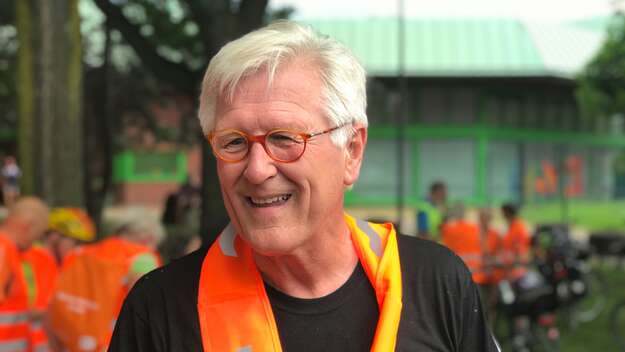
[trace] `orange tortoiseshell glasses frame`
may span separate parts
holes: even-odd
[[[260,135],[250,135],[242,131],[234,129],[227,129],[216,131],[212,131],[206,136],[211,145],[214,155],[225,162],[231,163],[235,163],[244,159],[249,153],[252,143],[256,142],[261,144],[269,157],[278,162],[285,163],[289,163],[297,161],[302,156],[306,149],[307,141],[311,138],[332,132],[349,124],[348,123],[319,132],[311,133],[306,133],[294,131],[286,129],[276,129]]]

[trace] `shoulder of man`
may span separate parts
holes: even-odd
[[[421,350],[426,346],[441,345],[443,350],[480,351],[500,351],[486,323],[476,285],[473,283],[470,271],[459,257],[447,248],[435,242],[419,238],[399,235],[398,242],[402,274],[403,298],[403,307],[399,343],[408,350]]]
[[[196,251],[148,273],[138,280],[126,298],[114,331],[110,351],[125,351],[129,350],[144,351],[193,351],[201,348],[201,336],[197,308],[199,280],[202,264],[208,248],[202,247]]]
[[[126,304],[132,307],[133,312],[140,315],[144,312],[146,313],[154,307],[164,307],[164,301],[179,302],[178,309],[185,311],[196,308],[200,274],[203,261],[209,247],[202,247],[196,251],[177,259],[166,265],[153,270],[140,278],[131,290],[126,300]]]
[[[195,283],[195,286],[199,286],[199,278],[203,261],[209,248],[204,246],[187,255],[172,261],[166,265],[153,270],[142,277],[136,284],[147,289],[154,289],[177,290],[176,286],[168,286],[172,284],[184,284],[186,289],[191,284]]]
[[[402,271],[406,270],[410,271],[415,270],[421,271],[425,270],[432,273],[443,274],[453,274],[465,279],[471,279],[471,275],[468,269],[462,260],[453,252],[445,246],[433,241],[412,236],[402,235],[398,235],[398,244]]]

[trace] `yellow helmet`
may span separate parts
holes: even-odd
[[[79,208],[64,207],[62,208],[55,208],[50,212],[48,229],[58,232],[65,236],[81,241],[87,242],[95,239],[95,227],[92,221],[86,212]]]

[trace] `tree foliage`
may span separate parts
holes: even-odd
[[[148,94],[141,96],[122,94],[135,97],[124,110],[133,109],[142,117],[159,138],[169,138],[164,131],[159,131],[158,124],[151,119],[149,109],[144,108],[146,103],[169,94],[185,95],[194,106],[187,118],[182,119],[183,125],[178,128],[177,141],[202,142],[203,159],[202,168],[202,209],[200,234],[216,234],[225,216],[212,155],[201,135],[197,121],[194,117],[203,72],[209,61],[225,43],[261,26],[269,19],[289,17],[292,8],[282,8],[268,15],[267,10],[268,0],[190,0],[186,1],[134,0],[120,1],[92,0],[105,15],[107,25],[113,33],[119,33],[123,43],[131,47],[137,59],[128,71],[131,81],[144,85],[137,88]],[[115,85],[125,90],[134,85]],[[121,105],[108,103],[114,106]]]
[[[16,71],[15,69],[17,61],[16,55],[18,46],[14,15],[15,10],[12,1],[4,0],[0,0],[0,8],[3,9],[0,13],[0,130],[2,133],[0,136],[3,140],[13,137],[16,123],[16,111],[15,107],[16,91],[15,80],[16,82]]]
[[[203,233],[215,223],[210,223],[225,216],[211,155],[201,135],[195,114],[198,94],[203,72],[212,56],[227,42],[262,25],[270,19],[289,17],[293,8],[281,8],[269,13],[267,0],[79,0],[82,6],[101,13],[101,20],[90,28],[85,27],[89,19],[83,18],[84,126],[85,170],[84,174],[86,203],[89,212],[97,221],[112,186],[112,157],[118,150],[133,147],[132,140],[122,136],[129,126],[136,126],[152,134],[157,140],[180,144],[195,144],[202,140],[204,161],[203,170]],[[16,5],[22,0],[0,0],[0,102],[16,100],[17,38],[14,14]],[[154,115],[154,103],[167,104],[186,100],[185,114],[177,127],[163,126]],[[0,122],[15,131],[15,104],[0,104]]]
[[[578,78],[579,88],[577,94],[584,117],[595,119],[608,120],[617,115],[625,116],[625,14],[617,13],[611,20],[606,40],[598,53]]]

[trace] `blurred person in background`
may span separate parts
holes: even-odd
[[[54,257],[59,266],[65,257],[75,248],[80,245],[94,241],[96,237],[96,232],[94,223],[86,212],[80,208],[66,207],[52,209],[50,214],[48,230],[43,239],[43,244],[50,252]]]
[[[22,264],[28,291],[28,298],[31,317],[29,337],[31,349],[35,351],[45,352],[50,350],[47,335],[43,326],[43,319],[45,311],[52,296],[58,273],[58,266],[56,261],[52,254],[38,242],[37,242],[22,254]]]
[[[202,238],[198,235],[190,235],[178,232],[179,233],[171,232],[168,228],[168,234],[159,247],[159,252],[161,255],[164,263],[168,263],[176,259],[191,253],[199,249],[202,245]]]
[[[164,230],[158,218],[144,211],[134,208],[129,210],[124,222],[115,233],[95,243],[81,246],[68,254],[63,262],[56,289],[49,306],[47,324],[54,349],[60,351],[101,351],[107,348],[111,333],[124,298],[137,280],[143,275],[161,265],[161,259],[156,249],[164,236]]]
[[[488,279],[483,267],[483,244],[478,225],[466,219],[466,210],[464,204],[458,203],[449,208],[448,219],[442,226],[441,231],[441,239],[442,243],[449,248],[463,260],[471,272],[473,280],[476,284],[481,285],[486,283]]]
[[[505,267],[504,269],[506,278],[513,281],[523,276],[527,271],[527,266],[531,260],[531,236],[526,226],[518,214],[519,211],[517,206],[511,203],[506,203],[501,206],[501,211],[507,226],[507,230],[496,246],[495,251],[498,261]]]
[[[12,205],[20,194],[19,180],[21,176],[21,171],[16,161],[15,157],[11,156],[6,156],[4,159],[2,168],[0,169],[0,173],[2,177],[2,182],[3,200],[5,207],[11,207]]]
[[[30,323],[39,319],[38,315],[31,311],[29,291],[21,256],[31,247],[31,245],[43,235],[47,227],[49,209],[40,199],[33,197],[25,197],[17,200],[10,209],[7,217],[0,227],[0,351],[29,351]]]
[[[278,21],[227,44],[213,57],[207,69],[200,98],[200,121],[213,150],[223,198],[231,222],[210,248],[205,247],[141,278],[127,298],[111,341],[110,351],[376,351],[496,351],[494,339],[486,326],[477,290],[464,263],[446,248],[431,241],[396,234],[393,224],[377,224],[354,218],[344,213],[344,192],[357,181],[367,139],[365,71],[350,51],[337,41],[291,21]]]
[[[32,313],[40,318],[30,324],[30,344],[33,350],[42,352],[50,350],[47,335],[42,323],[42,319],[53,294],[59,269],[63,259],[77,246],[95,240],[95,230],[94,225],[89,216],[80,208],[63,207],[52,209],[48,219],[48,229],[42,239],[34,244],[24,253],[22,257],[29,297],[29,305]]]
[[[440,230],[447,213],[447,188],[444,182],[438,181],[430,184],[429,194],[426,202],[421,205],[417,213],[417,235],[424,238],[431,239],[436,241],[440,240]]]
[[[498,296],[497,284],[503,277],[503,270],[500,266],[498,261],[496,252],[500,241],[500,234],[492,225],[492,220],[493,216],[491,208],[481,208],[478,212],[478,219],[482,250],[482,271],[484,274],[484,281],[480,286],[480,290],[487,314],[491,323],[495,321]]]

